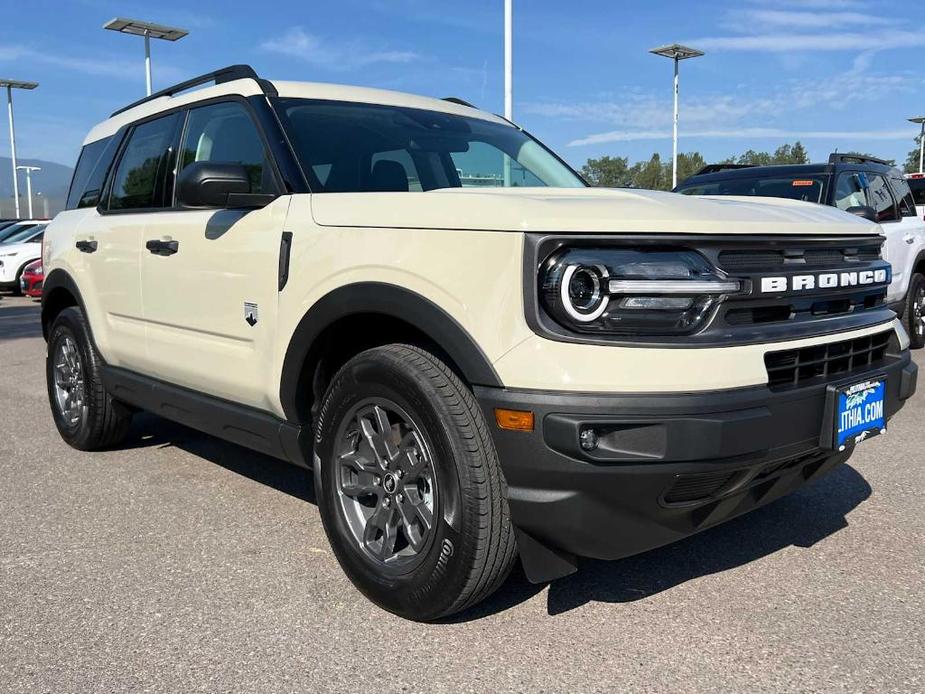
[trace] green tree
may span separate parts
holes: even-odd
[[[581,174],[591,185],[603,187],[626,187],[632,184],[632,176],[629,169],[628,159],[624,157],[615,157],[605,156],[598,159],[589,159],[582,168]]]
[[[633,186],[639,188],[653,190],[669,190],[671,185],[670,170],[668,176],[665,175],[665,169],[662,163],[661,157],[658,153],[654,153],[648,162],[643,163],[641,162],[634,166],[634,175]]]
[[[793,145],[785,144],[777,148],[771,158],[772,164],[806,164],[810,161],[807,151],[801,143],[797,140]]]
[[[692,152],[690,153],[679,153],[678,158],[678,183],[682,182],[702,169],[707,163],[702,155],[698,152]],[[665,178],[669,181],[671,180],[671,162],[666,163],[666,174]]]
[[[915,138],[916,147],[909,152],[904,167],[905,173],[915,173],[920,171],[920,152],[921,134]]]

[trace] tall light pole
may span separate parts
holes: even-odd
[[[678,44],[672,44],[651,49],[649,53],[673,59],[674,65],[674,105],[673,128],[673,188],[677,186],[678,161],[678,136],[679,114],[679,64],[681,60],[703,56],[704,52]]]
[[[8,112],[11,152],[13,180],[13,191],[15,211],[15,216],[20,218],[20,209],[17,168],[15,134],[12,95],[12,90],[16,88],[28,90],[34,90],[38,85],[38,83],[13,80],[0,79],[0,87],[5,87],[7,91]]]
[[[920,158],[919,173],[925,173],[925,117],[917,117],[908,119],[911,123],[921,124],[920,141]]]
[[[188,31],[180,28],[166,26],[150,22],[124,18],[115,18],[104,24],[102,28],[122,33],[144,36],[146,88],[148,97],[152,94],[152,77],[150,47],[150,38],[161,39],[174,42],[188,35]]]
[[[26,175],[28,208],[28,218],[33,220],[33,202],[31,181],[32,173],[36,171],[41,171],[41,168],[36,166],[18,166],[17,169],[24,171]]]
[[[504,11],[504,116],[509,121],[513,121],[513,10],[512,5],[514,0],[505,0]],[[510,187],[512,182],[512,164],[510,156],[504,155],[504,187]]]

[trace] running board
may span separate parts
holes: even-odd
[[[231,442],[305,468],[310,468],[311,441],[304,441],[305,429],[299,425],[285,421],[269,413],[147,377],[121,368],[103,365],[102,372],[103,384],[112,397],[127,404]]]

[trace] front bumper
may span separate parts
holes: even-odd
[[[742,514],[792,491],[851,457],[852,449],[840,453],[823,447],[832,434],[826,419],[829,386],[854,383],[874,375],[887,375],[886,414],[891,418],[915,391],[918,370],[907,351],[891,356],[877,368],[833,381],[775,391],[765,386],[695,394],[663,395],[601,395],[476,388],[475,393],[489,423],[508,485],[510,510],[529,578],[547,580],[574,571],[575,555],[606,559],[621,558],[666,544]],[[535,418],[534,432],[504,431],[495,425],[495,408],[533,411]],[[600,433],[598,448],[590,453],[581,449],[578,433],[590,425]]]

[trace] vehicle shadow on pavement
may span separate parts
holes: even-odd
[[[134,418],[132,434],[120,448],[175,447],[224,468],[229,471],[304,501],[315,504],[312,472],[237,445],[208,435],[174,422],[146,413],[140,413]]]
[[[848,526],[847,515],[871,495],[871,487],[860,473],[850,465],[841,465],[826,476],[793,494],[738,518],[689,538],[643,554],[617,561],[582,560],[577,573],[549,584],[547,606],[549,615],[562,614],[590,602],[628,603],[644,599],[697,578],[739,567],[791,546],[808,548]],[[533,597],[546,586],[530,585],[518,567],[504,586],[485,602],[448,620],[452,622],[472,621],[503,611]]]
[[[857,470],[846,464],[806,487],[767,506],[681,541],[632,557],[616,561],[581,560],[578,573],[548,584],[547,609],[550,615],[562,614],[590,602],[628,603],[644,599],[694,579],[740,567],[791,546],[808,548],[848,526],[846,515],[871,496],[871,487]],[[132,436],[121,448],[172,446],[207,460],[232,472],[310,503],[316,504],[311,472],[150,414],[142,413],[136,416]],[[440,621],[445,624],[469,622],[503,612],[534,597],[547,587],[528,583],[518,561],[510,577],[496,593],[471,609]]]
[[[0,341],[26,338],[41,337],[42,333],[41,320],[40,322],[41,308],[37,301],[32,305],[21,300],[12,305],[7,297],[2,297],[0,301]]]

